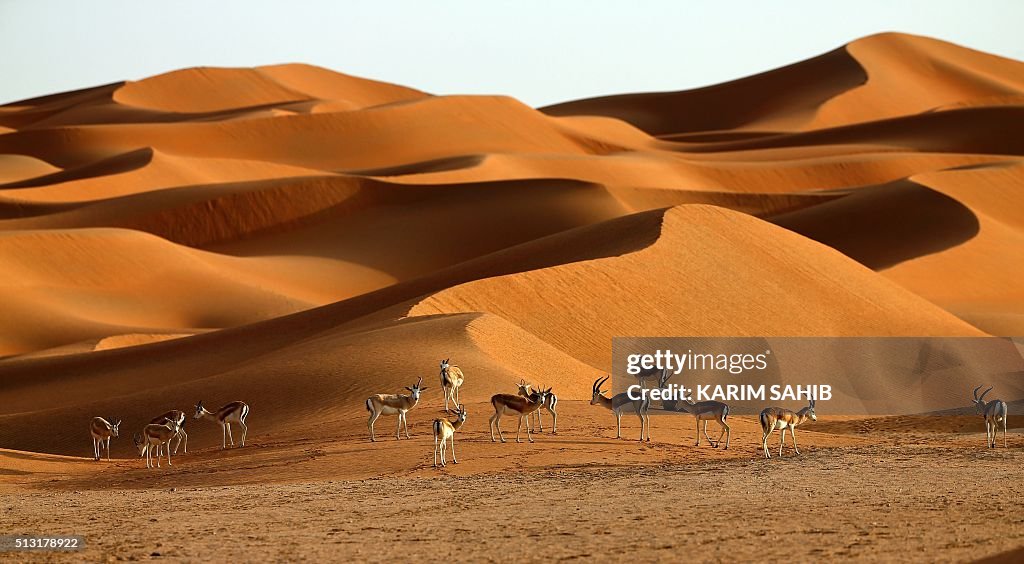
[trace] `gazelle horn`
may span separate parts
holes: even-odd
[[[984,386],[980,385],[979,386],[975,388],[973,392],[974,397],[975,401],[979,399],[977,394],[979,390]]]
[[[993,388],[994,387],[990,387],[982,393],[983,394],[979,397],[979,401],[984,401],[985,395],[990,392]]]

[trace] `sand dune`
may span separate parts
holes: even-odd
[[[295,446],[317,432],[339,443],[362,441],[365,396],[400,390],[420,377],[437,387],[437,361],[451,356],[469,375],[464,392],[477,411],[486,411],[486,398],[523,378],[555,388],[566,402],[588,401],[593,378],[610,370],[610,339],[620,335],[1004,335],[1024,331],[1021,198],[1024,193],[1024,64],[926,38],[889,34],[865,38],[804,62],[729,83],[685,92],[625,95],[571,102],[537,110],[504,96],[439,96],[305,65],[279,65],[247,69],[197,68],[0,106],[0,295],[6,305],[1,332],[0,447],[78,457],[89,454],[84,428],[55,425],[114,413],[132,430],[161,410],[244,399],[253,407],[255,441]],[[872,408],[905,414],[900,394],[907,382],[871,375],[886,393]],[[962,393],[947,391],[915,397],[915,410],[961,408]],[[352,460],[397,468],[398,460],[353,446]],[[216,426],[195,424],[199,444],[217,443]],[[435,387],[420,424],[439,409]],[[130,457],[129,441],[115,442],[114,456]],[[47,459],[45,472],[71,462]],[[53,434],[30,433],[41,427],[60,428]]]

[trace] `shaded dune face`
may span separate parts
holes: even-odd
[[[804,62],[727,83],[684,92],[617,95],[535,109],[504,96],[440,96],[306,65],[188,70],[0,105],[0,301],[0,446],[54,453],[82,454],[80,433],[33,434],[29,430],[100,413],[141,421],[170,408],[243,399],[285,438],[328,426],[347,429],[368,394],[398,392],[421,376],[436,379],[438,359],[451,357],[468,375],[463,393],[475,398],[513,391],[520,377],[555,387],[562,400],[588,400],[594,376],[610,369],[610,338],[621,335],[1007,335],[1024,333],[1024,162],[1024,64],[926,38],[889,34],[865,38]],[[919,399],[923,410],[961,408],[938,396]],[[217,428],[198,425],[195,438],[216,440]],[[130,443],[113,444],[113,456],[129,456]]]

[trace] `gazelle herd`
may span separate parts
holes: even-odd
[[[497,393],[489,400],[495,412],[489,420],[491,442],[506,442],[500,427],[500,419],[506,415],[518,418],[516,442],[521,442],[521,431],[525,420],[528,442],[533,443],[531,420],[535,417],[538,432],[543,432],[541,409],[546,410],[552,417],[551,433],[557,433],[557,397],[550,388],[535,388],[524,380],[519,380],[517,394]],[[465,424],[467,417],[465,405],[460,402],[460,389],[465,381],[464,373],[446,359],[440,362],[440,379],[445,403],[444,412],[453,414],[455,419],[436,418],[432,424],[434,443],[434,466],[446,466],[446,450],[450,450],[452,463],[457,463],[454,436]],[[146,457],[147,468],[161,467],[161,459],[165,454],[170,467],[172,456],[184,442],[184,453],[188,454],[188,436],[184,429],[187,418],[185,411],[171,410],[154,418],[132,437],[140,458]],[[720,401],[660,400],[662,411],[688,413],[694,417],[696,424],[696,446],[700,446],[702,432],[711,447],[718,448],[725,437],[724,451],[730,447],[731,429],[728,421],[730,406]],[[400,440],[403,426],[409,440],[408,412],[417,406],[426,387],[421,376],[414,385],[406,388],[408,394],[376,394],[366,399],[365,407],[369,414],[367,425],[371,442],[375,442],[374,424],[381,415],[397,415],[396,438]],[[794,429],[807,421],[817,421],[814,399],[798,411],[777,407],[767,407],[760,412],[759,419],[762,431],[761,450],[765,458],[772,458],[767,443],[772,431],[780,431],[779,457],[783,454],[786,431],[790,433],[795,454],[800,455]],[[624,392],[608,397],[602,387],[611,377],[606,376],[593,381],[591,403],[613,412],[616,422],[616,439],[621,439],[621,417],[628,408],[641,420],[640,441],[650,441],[650,412],[652,400],[645,394],[642,399],[632,399]],[[230,425],[237,424],[241,429],[240,446],[244,446],[248,428],[246,422],[250,406],[240,401],[231,402],[214,411],[207,410],[200,401],[195,406],[193,419],[209,419],[220,425],[222,430],[222,449],[235,446]],[[973,401],[986,426],[986,446],[996,448],[998,427],[1002,426],[1004,448],[1007,434],[1007,403],[1001,400],[984,401],[991,387],[978,396],[979,386],[973,391]],[[110,461],[110,439],[118,437],[121,420],[94,417],[90,422],[94,460],[100,460],[104,446]],[[708,435],[707,424],[716,421],[722,430],[715,441]],[[658,388],[665,390],[671,375],[664,369],[658,381]],[[458,410],[450,410],[449,404],[454,404]]]
[[[178,449],[184,441],[184,454],[188,453],[187,436],[184,427],[187,420],[186,412],[178,410],[171,410],[151,419],[140,432],[133,433],[133,442],[140,458],[146,458],[146,468],[152,468],[154,459],[157,467],[161,467],[161,457],[166,453],[168,465],[171,466],[171,443],[174,442],[173,453],[177,454]],[[215,412],[207,411],[199,401],[195,407],[194,419],[211,418],[221,425],[226,438],[231,439],[230,424],[237,423],[242,429],[241,447],[244,445],[247,428],[245,421],[250,408],[246,403],[238,401],[224,405]],[[110,458],[110,439],[118,437],[119,420],[113,424],[100,417],[95,417],[90,423],[90,432],[93,438],[94,448],[94,460],[100,460],[101,447],[106,444],[108,461]],[[228,448],[225,441],[221,448]],[[230,446],[235,446],[232,438]]]

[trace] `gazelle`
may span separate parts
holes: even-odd
[[[166,450],[169,466],[171,466],[171,451],[169,443],[174,437],[179,436],[180,427],[176,420],[168,420],[163,424],[149,424],[145,426],[141,435],[137,433],[133,437],[133,441],[141,456],[146,455],[147,468],[152,468],[154,450],[158,468],[160,467],[161,447]]]
[[[977,411],[983,416],[985,423],[987,444],[989,448],[995,448],[998,428],[998,423],[1002,422],[1003,429],[1004,449],[1006,446],[1006,435],[1008,410],[1007,405],[1004,401],[998,399],[985,403],[984,396],[994,388],[989,388],[978,398],[978,390],[983,386],[979,386],[974,389],[974,401]]]
[[[557,434],[557,415],[556,408],[558,400],[556,395],[552,391],[549,387],[547,399],[543,407],[552,415],[552,434]],[[527,383],[523,380],[517,385],[518,389],[518,395],[524,397],[529,397],[532,392],[532,385]],[[543,432],[541,412],[538,408],[534,413],[536,417],[539,432]],[[529,428],[530,423],[530,417],[527,417],[527,424]]]
[[[726,444],[724,450],[728,449],[731,437],[731,429],[726,421],[730,411],[729,405],[716,401],[708,401],[694,402],[690,399],[686,399],[684,404],[680,405],[678,402],[669,400],[663,402],[663,407],[670,411],[684,411],[693,415],[696,421],[696,446],[700,446],[701,426],[703,420],[703,433],[710,445],[717,448],[721,442],[722,437],[726,436]],[[716,420],[722,429],[718,440],[714,441],[708,436],[707,429],[708,421]],[[664,389],[671,376],[666,368],[659,379],[658,387]]]
[[[178,447],[181,445],[183,438],[185,443],[184,453],[187,453],[187,434],[183,428],[187,419],[185,411],[176,410],[172,410],[150,420],[150,424],[163,424],[168,421],[175,421],[178,428],[177,441],[174,448],[174,454],[177,454]]]
[[[239,401],[232,402],[224,405],[215,412],[211,412],[205,409],[200,400],[195,407],[195,419],[211,418],[221,425],[222,429],[222,448],[226,450],[228,441],[234,447],[233,439],[230,427],[231,423],[236,423],[242,428],[243,432],[240,446],[244,446],[245,439],[247,434],[247,425],[245,421],[249,412],[249,407],[246,403]]]
[[[440,378],[445,400],[445,411],[449,412],[449,401],[452,401],[457,407],[459,404],[459,391],[464,381],[464,375],[460,368],[449,364],[450,358],[440,361]]]
[[[453,463],[458,463],[455,452],[454,443],[454,433],[463,427],[467,417],[465,406],[460,404],[456,419],[453,421],[439,418],[434,420],[433,424],[434,448],[434,467],[437,467],[438,450],[440,449],[441,466],[446,467],[445,456],[445,449],[448,440],[451,440],[451,450]]]
[[[521,442],[520,435],[524,419],[545,404],[549,391],[538,390],[533,392],[528,398],[510,394],[495,394],[491,399],[491,403],[496,411],[489,421],[492,442],[494,442],[494,429],[497,428],[499,438],[502,443],[506,442],[500,428],[500,419],[503,414],[517,415],[519,419],[516,442]],[[534,442],[531,435],[529,425],[527,425],[528,442]]]
[[[781,458],[783,449],[786,430],[790,431],[792,438],[795,454],[800,455],[795,436],[795,428],[807,420],[816,421],[815,406],[815,400],[811,399],[808,406],[795,413],[787,409],[775,407],[765,408],[760,414],[760,422],[764,434],[762,442],[763,450],[766,458],[771,458],[767,444],[767,439],[774,430],[780,430],[780,447],[779,454]]]
[[[627,405],[631,405],[641,421],[641,430],[640,441],[644,441],[644,433],[646,428],[646,440],[650,442],[649,423],[649,415],[650,401],[649,397],[639,400],[631,400],[626,392],[620,393],[610,398],[602,395],[606,392],[599,388],[611,377],[607,376],[596,380],[593,385],[591,405],[599,405],[612,411],[615,415],[617,428],[616,439],[621,438],[621,415]]]
[[[109,462],[110,458],[110,439],[118,437],[120,420],[112,423],[101,417],[94,417],[90,423],[90,432],[92,437],[94,450],[94,460],[100,460],[102,449],[105,443]]]
[[[403,423],[405,424],[406,437],[410,439],[407,420],[407,412],[417,405],[420,398],[421,393],[430,388],[422,387],[422,376],[413,387],[404,387],[411,393],[407,395],[401,394],[377,394],[368,398],[365,403],[366,408],[369,412],[368,427],[371,437],[371,441],[375,441],[374,426],[375,421],[382,415],[398,415],[398,424],[395,437],[400,440],[400,435]]]

